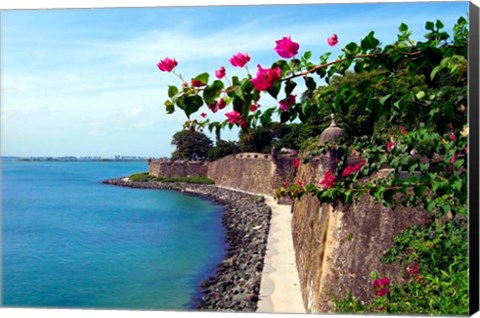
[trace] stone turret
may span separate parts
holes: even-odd
[[[344,130],[337,126],[335,119],[335,116],[332,112],[331,117],[332,122],[329,127],[326,128],[321,134],[319,140],[319,146],[323,146],[328,143],[334,143],[338,140],[344,137]],[[340,158],[344,155],[344,150],[340,147],[332,146],[331,148],[330,146],[328,165],[324,165],[325,169],[335,171],[338,162]]]

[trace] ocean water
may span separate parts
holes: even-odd
[[[222,207],[208,200],[171,191],[124,188],[101,184],[104,179],[124,176],[148,170],[145,162],[26,162],[2,161],[2,239],[3,259],[2,268],[3,306],[9,307],[64,308],[78,308],[184,310],[192,308],[192,298],[199,296],[198,282],[213,274],[216,266],[223,257],[225,248],[224,233],[220,216]]]

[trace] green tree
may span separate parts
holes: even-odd
[[[212,142],[204,133],[189,129],[185,129],[174,134],[171,144],[176,146],[176,150],[172,154],[172,159],[175,160],[181,159],[184,160],[203,160],[207,158],[208,151],[212,146]]]
[[[210,149],[209,148],[208,155],[208,160],[212,161],[215,160],[222,158],[228,155],[238,153],[241,151],[237,143],[233,141],[217,140],[216,145]]]

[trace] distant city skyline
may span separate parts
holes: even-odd
[[[313,51],[314,63],[324,52],[331,51],[335,57],[341,54],[340,48],[352,41],[358,41],[373,30],[382,43],[394,42],[400,23],[405,22],[414,32],[412,37],[416,40],[423,39],[425,21],[441,19],[449,32],[458,18],[468,14],[468,2],[438,2],[242,6],[83,9],[1,11],[1,49],[2,57],[1,80],[1,142],[0,155],[5,156],[91,156],[112,157],[121,153],[143,157],[169,157],[174,149],[170,144],[172,135],[181,128],[186,118],[180,111],[167,116],[163,103],[167,97],[167,85],[180,84],[173,74],[159,72],[155,64],[166,56],[178,60],[177,69],[187,80],[204,71],[212,73],[222,65],[227,69],[227,76],[244,75],[244,71],[231,66],[228,59],[238,52],[247,52],[252,58],[249,69],[254,72],[257,64],[268,65],[279,58],[273,50],[276,40],[289,35],[300,44],[300,55],[309,50]],[[338,34],[339,45],[331,49],[325,40],[334,33]],[[224,139],[235,139],[238,131],[222,131]],[[224,111],[214,115],[209,113],[209,119],[225,120]],[[275,100],[265,98],[264,107],[275,106]]]

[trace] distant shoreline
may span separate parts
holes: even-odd
[[[222,215],[222,223],[225,229],[225,241],[228,246],[225,252],[224,259],[216,268],[215,275],[207,278],[199,283],[202,292],[201,296],[193,299],[191,309],[215,311],[233,311],[256,312],[259,297],[260,287],[272,211],[265,201],[264,197],[222,188],[212,185],[176,183],[163,183],[151,181],[145,182],[133,182],[125,178],[117,178],[103,181],[104,184],[126,187],[148,189],[173,190],[210,199],[225,206]]]

